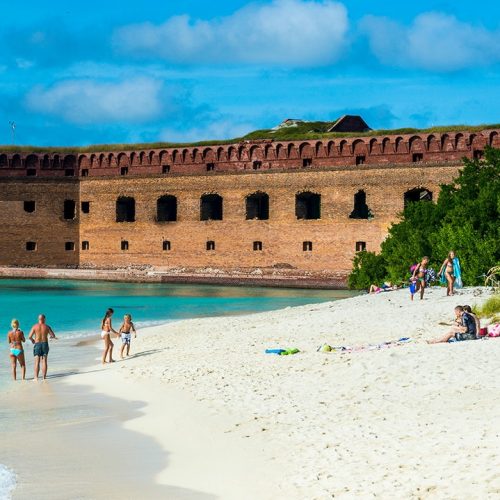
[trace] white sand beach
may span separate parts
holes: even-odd
[[[80,377],[75,383],[91,384],[96,392],[146,402],[143,416],[124,425],[153,437],[170,451],[170,464],[155,477],[159,483],[194,489],[223,498],[325,499],[333,498],[498,498],[500,487],[498,472],[500,464],[500,380],[496,374],[500,352],[500,339],[427,346],[425,340],[447,332],[455,304],[474,304],[483,301],[489,293],[484,289],[467,289],[448,299],[443,289],[428,290],[424,300],[411,303],[406,290],[248,316],[189,320],[141,331],[132,352],[145,354],[111,366],[105,371]],[[402,337],[412,337],[411,343],[380,350],[346,353],[321,353],[315,351],[324,341],[332,345],[367,345]],[[301,353],[287,357],[264,354],[266,347],[299,347]]]
[[[92,434],[104,431],[112,438],[104,449],[95,449],[96,459],[88,448],[83,473],[92,476],[92,465],[100,466],[87,497],[79,488],[79,498],[163,498],[244,499],[411,498],[431,499],[496,498],[500,495],[500,380],[497,375],[500,338],[429,346],[424,340],[446,333],[453,318],[454,305],[482,303],[490,292],[480,288],[463,290],[448,299],[440,288],[427,291],[424,301],[410,302],[407,290],[244,316],[186,320],[140,331],[132,346],[133,358],[85,373],[66,377],[56,382],[72,391],[83,391],[107,417],[107,426],[94,427]],[[368,345],[401,338],[410,336],[413,342],[384,349],[345,353],[317,353],[318,345]],[[117,483],[116,470],[121,470],[122,488],[102,488],[102,463],[107,459],[112,467],[107,469],[113,485]],[[143,497],[137,497],[134,488],[124,494],[128,470],[142,478]],[[264,354],[265,348],[298,347],[301,353],[290,356]],[[20,473],[16,499],[31,489]],[[66,472],[59,472],[67,485],[72,483]]]

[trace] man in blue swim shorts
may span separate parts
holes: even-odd
[[[33,326],[28,337],[34,345],[34,349],[33,351],[35,359],[34,372],[34,380],[37,381],[39,376],[40,368],[41,363],[42,375],[43,379],[46,379],[48,367],[49,339],[57,339],[53,331],[50,326],[46,324],[46,317],[42,313],[38,318],[38,323]]]

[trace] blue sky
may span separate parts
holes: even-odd
[[[434,1],[406,2],[390,0],[278,0],[253,2],[184,0],[142,1],[27,1],[3,7],[0,22],[0,144],[11,143],[9,121],[16,121],[17,144],[56,145],[83,145],[91,143],[173,141],[233,138],[254,129],[272,127],[287,117],[330,120],[344,113],[362,114],[372,128],[493,123],[500,123],[500,3],[489,0],[480,2]]]

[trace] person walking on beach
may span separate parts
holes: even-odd
[[[477,338],[477,331],[476,322],[472,315],[466,312],[463,306],[456,306],[455,309],[456,323],[447,334],[440,338],[427,341],[429,344],[444,343],[451,341],[460,341],[473,340]]]
[[[112,308],[108,308],[103,319],[101,323],[101,337],[104,342],[104,348],[102,360],[103,364],[107,363],[106,359],[109,353],[109,363],[115,362],[112,356],[113,349],[114,345],[110,338],[112,332],[117,336],[120,334],[117,331],[113,329],[111,319],[113,315],[114,311]]]
[[[124,321],[119,330],[119,332],[121,335],[122,342],[121,353],[121,359],[124,359],[124,352],[126,348],[126,356],[129,356],[132,332],[134,332],[134,338],[137,338],[137,333],[130,314],[126,314],[124,317]]]
[[[446,282],[447,286],[447,296],[454,296],[454,285],[455,281],[454,268],[453,262],[455,255],[453,251],[450,251],[446,259],[444,260],[442,265],[438,274],[441,278],[441,282]]]
[[[26,367],[23,344],[26,340],[23,331],[19,327],[19,321],[16,319],[12,319],[11,324],[12,330],[8,332],[7,338],[10,348],[10,357],[13,381],[17,379],[16,372],[18,361],[21,368],[22,374],[22,380],[25,380]]]
[[[420,289],[420,298],[422,301],[426,285],[426,276],[427,268],[429,261],[429,257],[426,256],[422,258],[420,263],[415,266],[411,280],[412,282],[416,282],[415,293],[417,293]],[[413,300],[413,292],[411,295],[411,300]]]
[[[49,342],[49,338],[57,340],[57,338],[50,326],[46,324],[46,318],[44,314],[40,314],[38,317],[38,323],[32,326],[29,336],[29,340],[34,344],[34,355],[35,359],[34,370],[34,380],[37,381],[39,376],[40,368],[41,363],[42,375],[43,379],[46,379],[48,367]]]

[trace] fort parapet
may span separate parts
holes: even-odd
[[[237,144],[111,152],[73,153],[0,152],[0,266],[114,269],[131,268],[150,271],[159,279],[230,282],[233,278],[239,282],[341,284],[349,272],[355,252],[364,249],[376,251],[407,202],[437,199],[441,183],[449,182],[457,175],[463,157],[480,159],[486,146],[500,147],[497,129],[472,132],[372,136],[300,141],[247,141]]]

